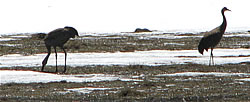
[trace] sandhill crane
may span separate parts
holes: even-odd
[[[201,39],[199,44],[198,46],[199,54],[200,52],[203,56],[204,48],[207,52],[210,47],[211,49],[211,53],[209,63],[210,66],[211,64],[211,60],[214,66],[213,53],[212,54],[213,50],[215,47],[220,41],[226,29],[227,23],[226,18],[224,14],[225,11],[232,11],[230,10],[225,7],[221,10],[221,12],[223,17],[223,21],[221,25],[212,30],[208,32],[206,32],[206,33],[202,39]]]
[[[48,52],[47,56],[44,59],[42,63],[42,67],[41,71],[43,71],[44,68],[47,63],[49,57],[51,53],[51,47],[53,47],[55,51],[56,63],[56,73],[57,71],[57,54],[56,47],[59,47],[64,51],[65,55],[65,62],[64,71],[62,72],[66,72],[66,62],[67,54],[64,48],[64,44],[71,38],[73,38],[76,36],[74,35],[79,36],[77,30],[75,28],[66,26],[67,27],[61,28],[59,28],[52,31],[48,33],[48,34],[44,40],[46,48],[47,48]]]

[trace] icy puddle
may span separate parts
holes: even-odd
[[[56,74],[39,72],[31,71],[24,71],[6,70],[0,70],[0,86],[1,84],[12,83],[41,83],[58,82],[92,82],[109,81],[113,81],[117,80],[122,81],[127,81],[128,79],[129,78],[124,78],[121,76],[110,75],[100,74],[93,74],[69,75],[60,75]],[[138,79],[131,79],[128,81],[138,81]]]
[[[181,64],[190,63],[205,64],[209,64],[210,51],[209,49],[209,52],[205,52],[204,55],[199,54],[197,50],[154,50],[150,51],[143,51],[127,52],[105,53],[68,53],[67,65],[69,66],[73,66],[96,65],[162,65]],[[215,64],[219,65],[220,64],[237,63],[246,62],[250,61],[250,50],[248,49],[215,49],[214,52],[214,58]],[[41,66],[42,61],[46,55],[46,53],[42,54],[37,54],[30,56],[23,56],[19,54],[12,54],[1,56],[0,57],[0,67],[4,67],[23,66],[28,67]],[[64,53],[59,53],[58,56],[58,65],[64,65]],[[50,58],[47,65],[51,65],[55,66],[55,58],[54,54],[51,54]]]

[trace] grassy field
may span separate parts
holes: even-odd
[[[211,66],[196,64],[163,65],[159,66],[131,65],[124,66],[116,65],[105,66],[101,65],[93,66],[82,66],[72,67],[68,66],[66,75],[75,74],[108,74],[127,77],[130,78],[137,75],[136,79],[141,81],[119,81],[121,80],[112,81],[90,82],[78,83],[66,82],[68,81],[45,83],[28,83],[24,84],[10,83],[0,85],[0,101],[110,101],[143,101],[150,102],[169,101],[173,102],[206,101],[213,101],[217,102],[226,101],[250,101],[250,82],[237,80],[244,78],[250,78],[250,75],[220,75],[172,76],[167,76],[166,74],[182,73],[187,72],[197,72],[208,73],[212,72],[225,73],[250,73],[249,63],[245,62],[246,63],[218,65]],[[74,53],[78,52],[82,53],[87,52],[132,52],[136,50],[144,51],[149,50],[185,50],[189,49],[196,50],[201,36],[200,34],[180,34],[174,36],[179,38],[156,38],[143,35],[140,36],[124,35],[94,36],[88,35],[83,36],[70,40],[65,46],[68,52]],[[42,40],[42,39],[35,35],[22,38],[18,37],[10,41],[0,41],[0,55],[12,54],[33,55],[31,54],[45,53],[46,49]],[[220,48],[249,48],[248,42],[250,37],[231,36],[223,38],[218,46]],[[109,88],[105,90],[95,90],[89,93],[83,93],[75,91],[69,91],[69,89],[80,88],[90,88]],[[40,67],[8,67],[0,69],[4,70],[25,70],[40,71]],[[54,66],[47,66],[45,70],[51,72],[55,70]],[[3,36],[3,38],[13,38],[10,36]],[[63,66],[59,66],[59,70],[63,70]]]

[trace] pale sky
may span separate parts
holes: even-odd
[[[222,21],[222,17],[220,11],[224,6],[233,11],[225,13],[228,21],[228,31],[233,30],[250,30],[250,16],[249,12],[250,8],[250,0],[0,0],[0,6],[1,15],[0,24],[0,34],[5,33],[14,33],[37,32],[48,32],[54,29],[66,26],[71,26],[76,28],[80,32],[117,32],[132,31],[137,28],[146,28],[154,30],[171,31],[181,30],[183,31],[187,30],[208,31],[220,25]]]

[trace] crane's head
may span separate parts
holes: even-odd
[[[72,38],[76,37],[74,36],[79,36],[78,33],[78,32],[75,28],[67,26],[65,26],[64,29],[65,29],[70,33]]]
[[[232,11],[230,10],[226,7],[225,6],[222,10],[222,12],[228,11]]]

